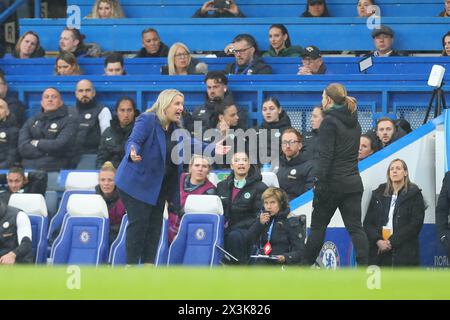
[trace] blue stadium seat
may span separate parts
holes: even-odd
[[[65,183],[65,190],[95,190],[95,186],[98,185],[98,175],[99,175],[98,171],[72,171],[68,173]]]
[[[47,238],[50,243],[54,240],[59,232],[58,231],[63,223],[64,218],[67,213],[67,208],[69,197],[74,194],[93,194],[96,192],[93,190],[68,190],[63,193],[58,210],[54,217],[51,219],[50,224],[48,230]]]
[[[207,266],[219,265],[222,256],[217,246],[223,247],[223,234],[224,226],[223,209],[221,201],[218,196],[206,195],[189,195],[186,201],[185,208],[185,213],[182,218],[178,234],[172,243],[169,249],[168,260],[167,265],[187,265],[196,266],[200,265]]]
[[[96,265],[107,262],[109,227],[108,211],[106,203],[100,195],[78,194],[73,194],[69,199],[67,206],[68,215],[64,222],[60,233],[53,244],[51,252],[50,260],[52,264],[85,264]]]
[[[47,212],[47,208],[44,197],[40,194],[33,194],[15,193],[11,195],[8,204],[21,210],[27,214],[31,222],[32,234],[32,246],[33,258],[36,264],[46,263],[47,243],[47,231],[48,225]]]

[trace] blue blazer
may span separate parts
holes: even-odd
[[[156,205],[160,192],[165,173],[166,143],[165,133],[158,118],[154,113],[144,112],[137,118],[132,131],[128,139],[125,149],[125,154],[117,170],[115,180],[117,187],[134,198],[151,205]],[[140,162],[133,162],[130,157],[130,148],[133,144],[137,154],[143,158]],[[170,195],[176,195],[179,189],[179,184],[171,186]],[[201,142],[191,138],[191,147]],[[178,165],[179,176],[182,171],[182,164]],[[206,145],[196,146],[203,150]]]

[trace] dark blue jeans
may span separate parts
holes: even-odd
[[[127,264],[154,263],[156,257],[161,231],[164,208],[164,202],[160,196],[155,206],[154,206],[136,199],[119,189],[120,196],[124,203],[128,217],[128,225],[126,231],[126,260]]]

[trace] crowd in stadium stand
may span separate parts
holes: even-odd
[[[296,264],[313,265],[323,244],[326,228],[338,207],[355,247],[358,265],[419,266],[419,234],[423,224],[426,207],[420,187],[410,181],[407,163],[401,159],[392,160],[387,169],[387,181],[373,191],[369,207],[363,222],[361,209],[362,185],[357,166],[359,162],[411,132],[411,126],[407,121],[381,117],[374,128],[363,134],[357,118],[357,101],[348,95],[344,86],[334,83],[324,88],[322,102],[311,110],[311,132],[301,132],[292,126],[290,117],[276,97],[268,97],[260,107],[262,119],[260,126],[248,123],[248,110],[239,106],[228,86],[228,75],[259,75],[272,74],[272,68],[262,57],[299,57],[298,75],[330,74],[322,58],[324,53],[313,44],[303,47],[291,44],[288,30],[283,24],[274,24],[268,29],[269,49],[261,53],[256,39],[250,34],[237,34],[219,55],[227,55],[236,58],[221,71],[208,71],[208,66],[197,59],[183,42],[166,45],[156,29],[148,28],[142,31],[142,47],[134,56],[138,58],[167,57],[167,64],[161,68],[161,75],[204,75],[205,91],[204,104],[189,112],[184,109],[184,95],[176,89],[168,89],[161,92],[151,108],[140,114],[141,109],[132,98],[125,96],[117,100],[112,115],[110,108],[97,101],[94,84],[86,78],[77,82],[75,91],[76,105],[68,106],[64,102],[57,84],[42,91],[40,111],[27,118],[25,105],[8,90],[7,75],[0,73],[0,169],[7,169],[8,173],[0,176],[0,254],[0,264],[31,263],[31,227],[26,214],[7,205],[12,193],[39,193],[45,195],[49,173],[78,167],[83,155],[93,155],[96,159],[88,169],[99,169],[99,180],[95,190],[106,202],[110,220],[109,245],[116,239],[124,213],[128,215],[126,246],[127,264],[154,264],[166,201],[169,208],[169,236],[171,241],[176,237],[187,196],[191,194],[218,195],[222,201],[225,219],[225,249],[237,259],[236,264]],[[104,52],[96,42],[85,43],[85,37],[78,29],[66,27],[60,34],[58,55],[54,67],[54,76],[72,76],[84,74],[76,59],[86,57],[103,57],[105,76],[126,75],[124,56],[119,52]],[[202,149],[213,142],[216,157],[225,163],[212,163],[209,157],[197,155],[191,157],[185,167],[174,163],[171,156],[177,143],[171,139],[172,132],[184,127]],[[262,180],[261,171],[268,162],[258,156],[256,163],[251,163],[252,148],[248,139],[234,134],[237,129],[255,129],[258,135],[257,155],[261,144],[266,146],[266,154],[279,165],[271,167],[279,181],[280,188],[268,187]],[[352,52],[356,55],[380,57],[408,55],[394,49],[394,30],[385,24],[371,32],[374,48],[372,52]],[[206,1],[194,14],[192,18],[244,18],[245,14],[234,0]],[[446,174],[436,210],[436,219],[440,240],[450,253],[450,229],[449,222],[450,177]],[[39,34],[27,30],[18,40],[8,59],[26,59],[45,57],[46,51],[40,44]],[[312,189],[314,193],[311,232],[306,243],[304,221],[290,212],[289,201]],[[118,0],[96,0],[88,19],[127,18]],[[302,17],[330,17],[325,0],[307,0]],[[376,14],[373,0],[358,0],[356,5],[358,17],[368,17]],[[230,169],[231,173],[216,186],[207,178],[212,169]],[[442,38],[442,56],[450,56],[450,30]],[[250,260],[250,254],[274,255],[274,260]],[[450,0],[444,0],[444,9],[438,16],[450,17]],[[202,136],[196,128],[204,132],[211,128],[217,139]]]

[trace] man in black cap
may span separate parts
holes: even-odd
[[[308,75],[323,74],[327,73],[325,64],[322,59],[320,49],[315,46],[308,46],[303,49],[301,55],[302,61],[302,65],[299,69],[297,74],[302,75]]]
[[[394,31],[389,27],[381,24],[380,28],[373,29],[372,36],[376,50],[369,54],[375,57],[398,56],[404,56],[405,54],[401,52],[393,50],[392,46],[394,41]]]

